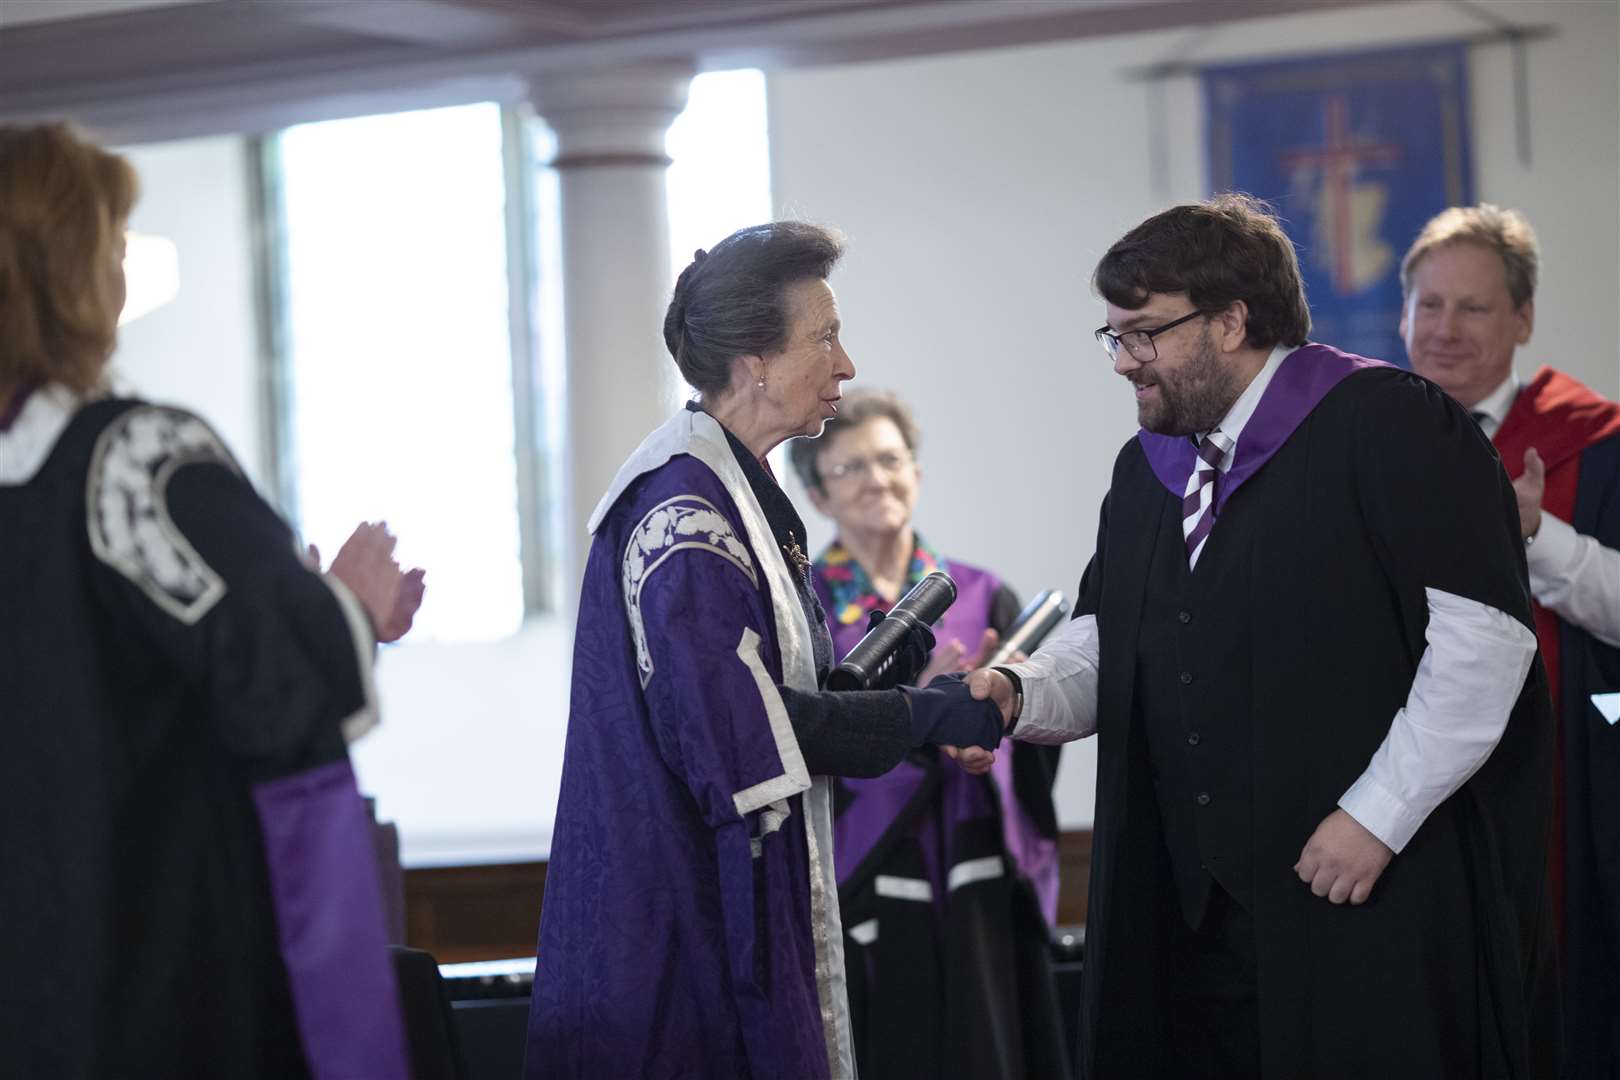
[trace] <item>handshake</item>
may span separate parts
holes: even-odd
[[[1013,720],[1016,695],[1012,682],[1005,674],[987,667],[975,671],[936,676],[925,688],[900,687],[910,705],[914,745],[936,744],[966,771],[976,776],[987,772],[995,761],[994,750]]]
[[[900,635],[889,633],[884,641],[885,613],[873,611],[867,634],[834,673],[849,685],[841,687],[829,679],[829,688],[842,689],[857,687],[897,689],[906,696],[910,710],[912,746],[937,745],[969,774],[982,775],[995,763],[994,749],[1016,719],[1018,692],[1006,674],[984,665],[995,652],[999,637],[994,630],[986,630],[978,656],[970,664],[975,670],[927,676],[938,664],[953,665],[962,657],[959,643],[946,657],[931,657],[936,641],[926,619],[908,618]],[[951,586],[944,574],[933,574],[896,605],[903,607],[936,576]],[[903,685],[915,679],[926,686]],[[1012,658],[1022,660],[1023,652],[1015,651]],[[851,662],[860,653],[860,663]]]

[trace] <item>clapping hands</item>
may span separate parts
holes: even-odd
[[[1528,538],[1537,535],[1541,524],[1543,499],[1545,490],[1545,464],[1536,449],[1532,448],[1526,451],[1523,459],[1524,471],[1513,483],[1521,525],[1521,537]]]
[[[403,572],[392,556],[398,539],[388,530],[385,522],[362,522],[339,550],[326,572],[344,584],[364,607],[371,621],[378,643],[395,642],[408,632],[425,595],[425,570],[418,568]],[[319,550],[311,545],[307,560],[318,573],[320,564]]]
[[[987,628],[981,637],[977,654],[970,659],[966,659],[966,649],[960,640],[953,639],[938,644],[930,655],[926,664],[916,678],[916,685],[926,687],[938,676],[981,667],[993,656],[1000,641],[999,635],[995,629]]]

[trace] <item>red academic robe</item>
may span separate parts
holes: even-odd
[[[1554,822],[1549,853],[1550,880],[1560,938],[1565,1044],[1565,1078],[1620,1076],[1620,843],[1620,730],[1604,721],[1590,701],[1592,693],[1620,690],[1620,653],[1536,603],[1534,615],[1557,721],[1558,750],[1554,758]],[[1511,478],[1523,474],[1525,450],[1535,447],[1547,471],[1542,508],[1609,547],[1620,548],[1620,407],[1561,372],[1543,366],[1517,397],[1494,440]]]

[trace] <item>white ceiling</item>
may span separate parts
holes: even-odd
[[[0,4],[0,29],[34,23],[66,20],[111,14],[121,14],[146,9],[187,4],[193,0],[3,0]],[[217,2],[217,0],[198,0],[198,2]]]
[[[0,0],[0,119],[69,115],[111,142],[136,142],[216,133],[264,131],[307,120],[518,96],[535,74],[646,60],[689,62],[698,70],[750,66],[767,68],[860,61],[1147,30],[1373,2],[1369,0]]]

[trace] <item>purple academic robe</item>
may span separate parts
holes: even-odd
[[[528,1077],[698,1076],[787,1079],[852,1076],[826,779],[809,777],[776,685],[815,689],[807,624],[761,512],[716,421],[702,413],[682,412],[652,435],[626,464],[592,519],[593,539],[581,594],[565,759],[541,923],[526,1063]]]

